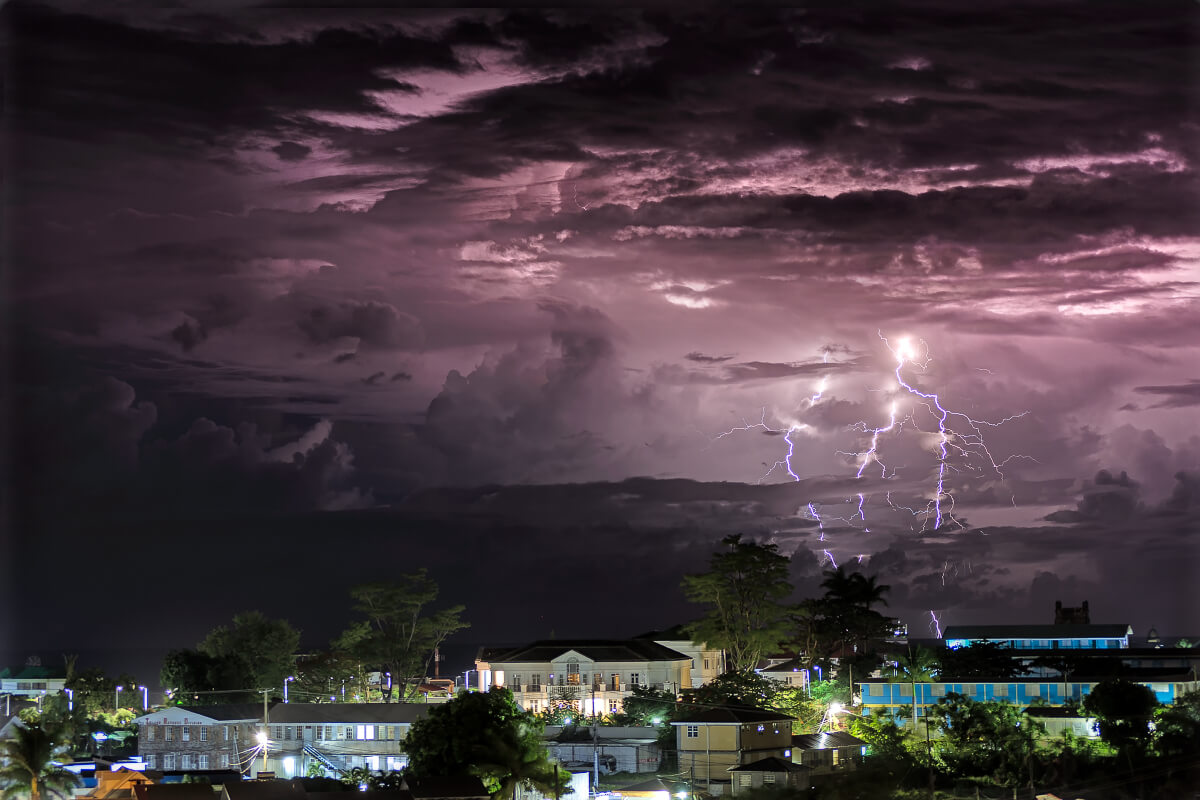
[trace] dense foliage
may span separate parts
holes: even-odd
[[[497,798],[511,798],[519,785],[553,794],[557,778],[559,793],[569,791],[570,772],[556,769],[542,741],[543,724],[536,717],[515,705],[510,690],[495,688],[485,693],[463,692],[445,704],[432,706],[427,717],[414,723],[405,744],[409,759],[406,773],[417,779],[436,776],[477,775]]]

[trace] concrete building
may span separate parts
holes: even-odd
[[[261,704],[240,704],[166,708],[135,719],[139,727],[139,754],[145,759],[148,768],[166,771],[197,771],[233,769],[248,775],[267,771],[286,778],[306,775],[314,762],[332,776],[355,766],[384,771],[402,769],[408,762],[402,746],[412,723],[428,714],[427,704],[316,704],[275,702],[269,706],[265,726]],[[260,737],[266,736],[265,761]]]
[[[518,706],[535,713],[549,708],[553,704],[568,704],[584,716],[599,716],[622,711],[624,700],[639,686],[677,694],[684,689],[692,688],[693,657],[651,640],[630,639],[626,640],[544,640],[514,648],[481,648],[476,660],[477,681],[474,686],[483,692],[494,686],[510,689]]]
[[[915,683],[917,719],[923,718],[929,706],[934,705],[952,691],[974,701],[999,701],[1022,707],[1041,702],[1052,707],[1062,706],[1069,701],[1080,701],[1106,677],[1070,677],[1067,681],[1036,677],[936,681]],[[873,678],[859,682],[863,715],[868,716],[886,711],[891,713],[902,726],[911,723],[910,713],[900,715],[900,708],[914,705],[913,682],[892,682],[883,678]],[[1160,703],[1170,703],[1183,694],[1200,688],[1195,672],[1172,670],[1131,670],[1120,677],[1148,687]]]

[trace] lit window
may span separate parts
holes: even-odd
[[[332,726],[325,726],[325,740],[333,740],[335,737],[334,730]]]
[[[618,709],[618,700],[609,700],[609,713],[617,713]]]
[[[209,767],[209,758],[208,754],[199,754],[198,759],[198,768],[202,770],[207,770]]]
[[[291,740],[293,737],[293,726],[286,726],[284,729],[284,740]]]
[[[765,773],[763,777],[764,784],[774,784],[776,781],[776,775],[773,773]]]
[[[741,786],[750,786],[752,777],[749,773],[741,773],[738,777],[740,787]]]
[[[163,755],[163,770],[170,771],[175,769],[175,763],[176,757],[174,753],[167,753]]]

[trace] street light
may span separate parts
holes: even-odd
[[[261,771],[266,772],[267,764],[269,738],[265,728],[256,734],[256,740],[261,748],[263,761]]]
[[[124,687],[121,685],[116,685],[115,689],[114,710],[119,710],[119,696]]]
[[[295,676],[289,676],[285,678],[283,685],[283,700],[285,703],[289,703],[288,694],[288,683],[289,683],[295,680]]]
[[[148,710],[148,690],[147,686],[139,685],[138,688],[142,691],[143,695],[143,710]]]
[[[470,691],[470,684],[469,677],[472,672],[479,672],[475,669],[468,669],[464,674],[464,688],[466,691]]]
[[[66,687],[65,692],[68,696],[68,710],[73,712],[73,689],[67,688]]]

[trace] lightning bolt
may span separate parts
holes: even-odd
[[[941,623],[934,610],[929,610],[930,620],[930,624],[929,622],[931,632],[935,633],[936,638],[941,639],[942,635]]]
[[[1025,416],[1028,412],[1013,415],[996,422],[977,420],[963,413],[946,409],[937,393],[922,391],[906,381],[903,372],[906,365],[911,363],[924,372],[930,361],[927,344],[921,339],[919,350],[907,336],[899,339],[894,347],[880,331],[876,333],[896,359],[895,376],[899,386],[913,396],[922,400],[925,407],[936,417],[938,438],[936,479],[932,499],[926,509],[926,519],[933,516],[935,531],[941,527],[945,518],[962,527],[966,527],[953,516],[954,500],[944,489],[950,450],[969,457],[974,452],[982,453],[1001,480],[1005,477],[1002,468],[1009,460],[1022,456],[1014,456],[998,464],[986,444],[980,426],[997,427],[1015,419]],[[957,431],[950,426],[951,417],[962,419],[971,431],[967,432]],[[949,502],[949,510],[943,514],[943,502]],[[878,438],[877,433],[872,442],[872,451]],[[892,426],[895,413],[893,405]]]
[[[893,502],[890,490],[886,496],[888,506],[896,511],[906,511],[912,519],[911,529],[916,531],[915,520],[921,518],[921,531],[931,524],[936,531],[948,522],[966,528],[955,516],[955,498],[947,487],[948,472],[981,472],[976,459],[982,459],[984,466],[1001,479],[1005,480],[1004,467],[1010,460],[1030,457],[1017,454],[999,462],[985,443],[984,429],[997,427],[1026,415],[1024,411],[995,422],[973,418],[944,404],[941,393],[923,390],[909,373],[925,373],[932,360],[926,341],[901,337],[892,342],[878,330],[879,339],[895,359],[894,374],[896,385],[888,391],[894,398],[889,402],[886,423],[873,426],[865,422],[857,423],[850,428],[866,436],[866,447],[858,452],[835,451],[856,461],[855,479],[861,479],[873,465],[878,465],[880,479],[896,478],[896,472],[881,458],[880,449],[883,437],[902,435],[906,426],[917,432],[935,437],[934,456],[936,467],[928,501],[924,507],[915,509]],[[755,429],[782,436],[787,450],[758,480],[762,483],[778,471],[785,472],[795,483],[802,480],[793,463],[797,444],[794,434],[809,427],[796,421],[785,427],[774,427],[766,421],[765,406],[758,422],[751,423],[743,418],[742,425],[716,435],[713,441]],[[860,491],[857,496],[857,510],[849,518],[822,516],[815,501],[806,503],[807,517],[817,522],[820,542],[826,542],[825,522],[835,519],[868,532],[865,510],[869,494]],[[829,372],[825,370],[807,401],[807,409],[821,402],[828,387]],[[931,431],[923,431],[915,415],[916,406],[924,408],[936,423]],[[913,398],[914,408],[902,416],[896,393]],[[943,587],[952,565],[947,561],[942,570]],[[836,567],[834,556],[827,549],[822,551],[823,557]],[[822,364],[829,364],[829,350],[824,350]]]

